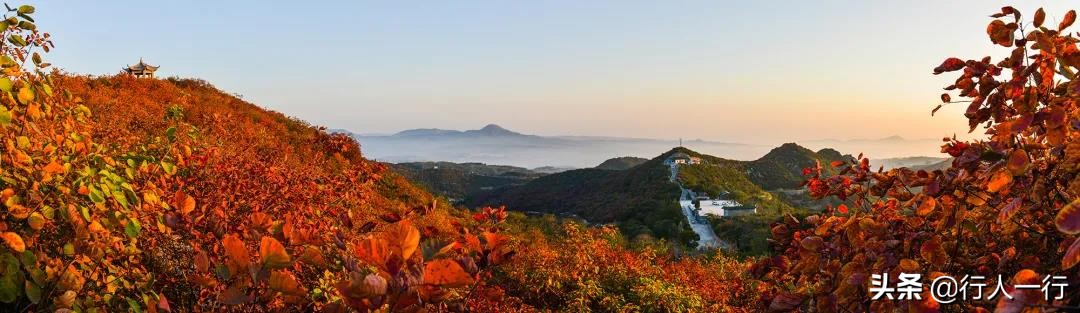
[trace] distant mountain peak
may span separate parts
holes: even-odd
[[[393,136],[434,136],[460,133],[459,131],[434,128],[423,128],[419,129],[411,129],[398,132]]]
[[[499,136],[509,136],[522,135],[522,134],[512,131],[506,129],[496,124],[489,124],[480,129],[476,130],[465,131],[468,133],[473,133],[486,135]]]

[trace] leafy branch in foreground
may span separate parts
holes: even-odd
[[[758,276],[775,284],[773,290],[763,298],[776,311],[811,307],[821,311],[903,311],[934,312],[949,308],[960,311],[984,311],[991,307],[1003,312],[1018,312],[1026,308],[1063,308],[1080,306],[1080,289],[1070,288],[1063,300],[1046,301],[1039,290],[1018,290],[1014,286],[1047,275],[1066,276],[1073,286],[1077,283],[1080,258],[1080,176],[1079,110],[1080,86],[1076,76],[1080,66],[1078,39],[1065,30],[1075,21],[1076,11],[1069,11],[1057,26],[1044,25],[1045,13],[1039,8],[1031,24],[1025,24],[1018,9],[1003,7],[986,29],[992,43],[1012,50],[1006,58],[994,63],[990,57],[968,60],[950,57],[934,70],[934,75],[960,71],[959,76],[941,97],[944,103],[969,102],[965,115],[973,132],[982,124],[988,139],[966,142],[947,137],[941,151],[955,157],[949,169],[933,171],[902,169],[872,171],[865,157],[854,163],[838,162],[828,165],[841,171],[839,175],[825,176],[821,165],[807,171],[807,188],[814,197],[835,197],[854,200],[855,207],[846,206],[801,220],[792,217],[772,227],[777,256],[761,261],[754,269]],[[972,300],[942,305],[925,296],[921,301],[869,300],[868,283],[871,274],[887,273],[894,282],[900,272],[920,273],[929,280],[941,276],[983,275],[993,279],[987,284],[1004,284],[1013,298],[1001,297],[995,302]],[[950,92],[971,100],[953,102]]]

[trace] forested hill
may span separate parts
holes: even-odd
[[[600,164],[594,167],[598,169],[617,170],[625,170],[636,166],[644,163],[648,161],[648,159],[641,158],[637,157],[617,157],[606,160]]]
[[[474,195],[465,200],[467,206],[505,205],[514,210],[576,215],[592,223],[616,223],[625,234],[631,238],[641,235],[675,239],[686,244],[696,240],[696,236],[690,229],[676,201],[680,193],[677,185],[671,183],[669,168],[662,163],[666,154],[626,170],[618,171],[591,168],[574,170],[543,176],[520,186],[508,187]]]
[[[350,281],[355,269],[343,266],[356,260],[351,247],[368,232],[424,230],[424,238],[453,240],[458,228],[451,223],[470,225],[469,220],[452,216],[447,206],[378,163],[364,159],[356,142],[343,135],[333,135],[303,122],[250,104],[197,79],[137,79],[127,75],[103,77],[70,76],[57,73],[49,76],[48,85],[37,76],[26,76],[24,88],[15,104],[10,96],[4,100],[3,137],[25,163],[7,163],[1,173],[6,189],[3,196],[9,208],[33,207],[29,225],[19,222],[5,225],[4,240],[19,254],[26,272],[5,271],[0,277],[1,293],[0,302],[19,308],[99,308],[118,311],[134,311],[161,303],[181,311],[219,311],[239,303],[254,311],[281,311],[287,307],[278,297],[259,298],[251,295],[270,292],[307,299],[295,303],[309,309],[330,304],[326,299],[307,298],[307,292],[320,287],[320,281]],[[36,298],[43,289],[68,298]],[[36,276],[43,269],[54,272],[48,276]]]
[[[425,162],[411,162],[389,164],[393,171],[403,176],[433,193],[455,199],[461,199],[471,194],[503,187],[523,184],[545,174],[524,168],[511,166],[490,165],[479,163]]]

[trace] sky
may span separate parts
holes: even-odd
[[[968,132],[961,105],[952,105],[931,118],[930,110],[940,102],[939,94],[956,76],[933,76],[931,70],[947,57],[975,58],[1007,56],[1009,49],[993,47],[984,30],[1004,1],[643,1],[166,1],[46,1],[35,2],[38,28],[51,33],[57,48],[45,58],[68,72],[97,75],[114,74],[141,58],[160,67],[159,76],[198,77],[256,104],[324,126],[362,133],[390,133],[413,128],[475,129],[491,123],[529,134],[680,138],[769,144],[796,140],[877,138],[898,135],[908,138],[935,138]],[[1047,5],[1047,24],[1056,25],[1067,9],[1064,2],[1010,1],[1029,17],[1040,6]]]

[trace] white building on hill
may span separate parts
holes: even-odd
[[[752,205],[743,205],[732,199],[697,199],[699,215],[712,214],[722,217],[726,217],[757,214],[757,207]]]
[[[682,152],[676,152],[669,156],[663,163],[667,165],[680,164],[701,164],[701,158],[692,156]]]

